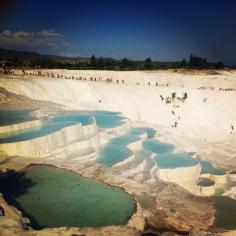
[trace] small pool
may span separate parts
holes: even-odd
[[[162,153],[164,154],[159,154],[154,157],[155,160],[160,168],[165,169],[171,169],[183,167],[188,167],[193,166],[198,164],[198,161],[185,154],[171,153]]]
[[[138,135],[140,135],[144,133],[147,133],[148,137],[147,136],[148,140],[150,137],[150,139],[155,137],[156,131],[154,129],[147,127],[136,127],[138,128],[133,128],[132,130],[133,134]]]
[[[124,117],[121,116],[121,113],[105,111],[92,111],[88,113],[95,117],[96,122],[98,126],[98,127],[103,128],[112,128],[120,125],[124,123]]]
[[[234,200],[228,197],[222,196],[217,196],[213,197],[213,205],[216,211],[215,216],[214,226],[220,228],[228,230],[235,230],[236,228],[236,200]]]
[[[201,166],[202,170],[201,168],[201,174],[207,173],[215,175],[224,175],[225,173],[224,171],[216,168],[209,162],[205,161],[200,161]]]
[[[111,166],[115,164],[124,160],[131,155],[132,155],[132,151],[128,148],[127,149],[127,145],[135,141],[139,140],[139,137],[135,135],[132,134],[132,130],[131,132],[113,139],[101,149],[99,159],[97,160],[98,162],[99,163],[106,166]]]
[[[64,122],[59,120],[55,121],[54,118],[47,121],[46,121],[40,126],[34,128],[21,130],[21,131],[9,133],[8,135],[0,136],[0,143],[6,143],[23,141],[36,138],[47,135],[51,133],[55,132],[69,126],[74,125],[80,122],[76,121],[64,121]]]
[[[170,152],[172,152],[174,149],[175,148],[174,145],[168,143],[164,143],[157,140],[150,139],[143,141],[143,148],[148,151],[155,152],[153,153],[160,154]]]
[[[18,109],[16,110],[0,110],[0,126],[4,126],[11,125],[17,123],[29,121],[34,119],[35,118],[31,115],[32,109]]]
[[[84,111],[80,111],[73,114],[69,114],[57,116],[54,120],[57,121],[77,121],[82,122],[83,126],[84,125],[88,124],[88,120],[92,118],[93,118],[96,120],[96,124],[101,128],[112,128],[116,126],[120,125],[124,123],[124,117],[121,116],[121,113],[116,112],[104,111],[90,111],[82,110]]]
[[[205,187],[213,186],[215,183],[215,182],[207,178],[200,178],[197,183],[198,186]]]
[[[1,180],[0,189],[7,201],[22,211],[24,216],[28,217],[31,220],[33,228],[38,229],[45,227],[60,227],[64,226],[71,227],[94,227],[112,225],[122,225],[126,224],[129,218],[135,210],[135,202],[132,197],[127,194],[122,190],[118,188],[114,188],[94,180],[83,178],[77,174],[63,169],[59,169],[51,166],[31,166],[20,172],[15,173],[11,177]]]

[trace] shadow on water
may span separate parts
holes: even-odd
[[[0,172],[0,191],[3,195],[5,200],[11,205],[15,206],[16,208],[22,212],[23,216],[29,218],[32,226],[36,229],[40,229],[47,226],[43,226],[39,224],[31,214],[23,209],[23,207],[15,200],[23,195],[28,194],[28,190],[37,184],[27,177],[26,176],[24,172],[18,172],[14,170],[9,170],[6,172]]]
[[[19,197],[22,195],[27,193],[29,188],[33,187],[35,184],[33,181],[26,177],[26,176],[24,172],[18,172],[14,170],[9,170],[6,172],[0,172],[0,191],[5,195],[13,195],[15,199],[16,198]]]

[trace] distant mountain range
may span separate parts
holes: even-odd
[[[36,52],[20,51],[12,50],[8,49],[0,48],[0,60],[13,58],[17,58],[22,60],[26,60],[43,59],[50,59],[65,60],[82,61],[86,60],[89,58],[75,57],[68,57],[52,55],[44,55]]]
[[[42,56],[41,54],[34,52],[18,51],[11,50],[7,49],[0,48],[0,59],[5,59],[12,58],[16,57],[20,59],[32,59],[41,58]]]

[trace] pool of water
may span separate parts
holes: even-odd
[[[216,168],[209,162],[205,161],[200,161],[201,166],[202,170],[201,168],[201,174],[207,173],[215,175],[224,175],[225,173],[224,171]]]
[[[198,161],[185,154],[177,153],[164,153],[162,154],[157,154],[154,158],[160,168],[165,169],[172,169],[182,167],[188,167],[192,166],[197,165]]]
[[[185,154],[177,154],[171,153],[174,151],[175,147],[173,144],[165,143],[149,138],[143,142],[143,147],[145,150],[153,152],[157,154],[155,158],[155,159],[157,163],[160,168],[170,168],[187,167],[195,165],[199,162],[198,161],[190,156]],[[204,161],[200,161],[201,167],[202,168],[201,173],[207,173],[217,175],[222,175],[226,173],[222,170],[215,168],[210,162]]]
[[[16,110],[0,110],[0,126],[12,125],[13,124],[28,121],[35,119],[33,118],[35,117],[31,116],[32,109],[21,109],[23,110],[18,109]]]
[[[79,122],[73,121],[67,121],[63,122],[50,120],[46,122],[44,122],[41,126],[30,129],[26,129],[16,132],[9,133],[8,135],[0,136],[0,143],[7,143],[14,142],[23,141],[36,138],[47,135],[51,133],[55,132],[64,128],[75,124]]]
[[[91,111],[90,114],[95,117],[96,122],[98,126],[98,127],[103,128],[112,128],[116,126],[118,126],[124,123],[124,117],[121,116],[121,113],[105,111]]]
[[[80,113],[61,115],[54,118],[54,121],[76,121],[81,122],[85,125],[89,123],[88,121],[94,117],[95,120],[98,127],[103,128],[112,128],[121,124],[124,123],[124,117],[121,116],[121,113],[116,112],[104,111],[87,111],[86,110],[82,111],[78,112]]]
[[[122,124],[124,118],[120,116],[120,113],[100,111],[81,111],[81,112],[70,114],[66,114],[54,116],[50,118],[46,121],[41,126],[30,129],[26,129],[15,132],[0,135],[0,143],[5,143],[22,141],[39,137],[44,136],[62,129],[66,127],[74,125],[78,123],[82,123],[80,124],[85,125],[91,124],[95,119],[99,128],[111,128],[116,126]]]
[[[143,148],[146,150],[153,152],[157,154],[167,153],[168,152],[172,152],[174,149],[174,145],[168,143],[164,143],[157,140],[152,139],[148,139],[143,142]]]
[[[129,218],[133,213],[135,209],[135,203],[133,198],[120,189],[112,187],[90,179],[83,178],[77,174],[66,170],[48,166],[31,166],[20,172],[14,174],[10,177],[6,179],[1,179],[0,190],[9,203],[15,206],[22,211],[24,216],[28,217],[31,221],[33,227],[37,229],[45,227],[58,227],[63,226],[74,227],[95,227],[109,225],[121,225],[126,224]]]
[[[207,178],[200,178],[197,183],[198,186],[207,187],[212,186],[216,183],[215,182]]]
[[[220,228],[229,230],[233,230],[236,229],[236,200],[234,200],[228,197],[222,196],[215,196],[217,197],[213,197],[213,205],[216,211],[215,216],[214,226]]]
[[[157,132],[153,129],[148,127],[136,127],[138,128],[133,128],[132,131],[133,134],[136,135],[140,135],[144,133],[147,133],[148,137],[146,138],[154,138],[156,133]]]
[[[132,134],[132,131],[113,139],[106,144],[101,150],[99,159],[97,160],[98,162],[99,163],[106,166],[111,166],[119,162],[124,160],[132,154],[132,152],[128,147],[127,149],[127,145],[133,142],[138,140],[140,138],[136,135]]]

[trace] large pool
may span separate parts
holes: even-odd
[[[15,206],[22,211],[24,216],[28,217],[31,221],[34,228],[38,229],[44,227],[59,227],[64,226],[73,227],[94,227],[110,225],[121,225],[126,224],[129,218],[135,210],[135,202],[133,198],[120,189],[112,187],[90,179],[83,178],[77,174],[66,170],[48,166],[31,166],[20,172],[14,174],[10,177],[6,179],[1,179],[0,190],[9,203]]]

